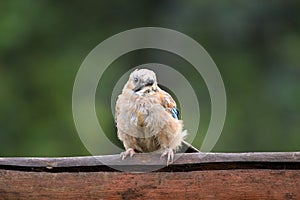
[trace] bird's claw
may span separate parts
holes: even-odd
[[[135,152],[133,148],[128,148],[126,151],[121,153],[120,156],[123,161],[129,154],[130,157],[134,157],[132,156],[136,153]]]
[[[173,163],[174,156],[174,152],[173,149],[169,148],[168,148],[162,153],[161,158],[161,159],[165,156],[167,156],[167,167],[168,165]]]

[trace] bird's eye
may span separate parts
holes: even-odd
[[[138,82],[138,78],[135,77],[134,80],[135,84],[136,83]]]

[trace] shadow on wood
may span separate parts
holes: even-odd
[[[292,152],[288,153],[194,153],[176,154],[175,161],[171,166],[165,166],[165,160],[161,160],[159,154],[137,154],[133,157],[122,161],[118,155],[59,158],[0,158],[0,199],[108,199],[234,199],[300,199],[300,152]],[[148,173],[129,173],[146,171]],[[156,171],[150,172],[154,167]]]

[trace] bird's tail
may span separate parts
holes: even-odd
[[[199,150],[195,147],[187,142],[183,140],[182,139],[182,144],[180,149],[179,152],[184,153],[197,153],[201,151]]]

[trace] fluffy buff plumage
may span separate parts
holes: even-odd
[[[174,153],[180,146],[187,132],[183,130],[183,122],[179,120],[175,102],[171,96],[160,88],[158,86],[155,73],[153,71],[145,69],[141,69],[132,72],[127,83],[125,85],[116,103],[116,123],[118,131],[118,138],[122,141],[126,151],[121,154],[122,159],[125,159],[128,155],[133,156],[134,153],[139,152],[151,152],[159,150],[163,150],[162,157],[167,155],[167,164],[173,162]]]

